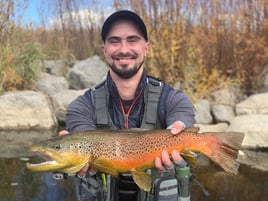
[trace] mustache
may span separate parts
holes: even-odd
[[[119,53],[115,54],[112,54],[111,57],[113,59],[118,60],[126,58],[135,59],[138,57],[137,54],[133,53]]]

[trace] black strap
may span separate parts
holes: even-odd
[[[147,80],[147,86],[145,90],[144,101],[145,105],[144,114],[145,115],[143,119],[141,127],[144,128],[153,129],[161,126],[159,125],[158,124],[158,105],[162,91],[163,87],[163,83],[160,81],[151,77],[148,77]]]
[[[140,127],[150,129],[160,128],[161,126],[158,119],[158,105],[162,92],[163,86],[163,82],[157,79],[148,76],[147,81],[147,86],[144,93],[144,101],[145,105],[144,112],[144,116]],[[106,81],[104,81],[91,89],[91,94],[92,102],[95,107],[96,121],[98,128],[114,128],[109,109],[109,94],[107,85]]]
[[[112,126],[112,122],[108,109],[109,101],[109,97],[108,88],[106,82],[106,80],[95,87],[94,86],[91,90],[92,103],[94,104],[95,108],[96,119],[97,127],[110,127]]]

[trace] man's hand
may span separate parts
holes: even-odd
[[[174,168],[174,164],[172,163],[179,163],[184,160],[181,156],[178,151],[174,150],[171,153],[171,155],[173,162],[171,160],[167,151],[163,151],[161,155],[161,159],[160,157],[157,157],[155,160],[155,166],[159,171],[163,171],[167,169],[171,169]]]
[[[172,162],[169,155],[167,151],[163,151],[161,155],[161,157],[157,157],[155,160],[155,166],[159,171],[163,171],[166,169],[172,169],[174,166],[173,162],[177,164],[184,160],[181,156],[178,151],[174,150],[171,152]],[[170,129],[171,134],[175,135],[180,133],[185,127],[184,123],[180,121],[177,121],[172,124],[172,125],[167,128]]]
[[[59,132],[58,135],[61,136],[65,135],[69,133],[67,130],[63,130]]]
[[[172,135],[173,134],[175,135],[181,132],[185,127],[185,124],[181,121],[177,121],[175,122],[167,128],[170,129]]]

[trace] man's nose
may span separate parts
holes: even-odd
[[[121,41],[120,52],[125,53],[129,51],[129,46],[126,40],[123,40]]]

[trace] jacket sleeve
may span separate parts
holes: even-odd
[[[194,110],[192,102],[186,94],[179,90],[173,90],[169,93],[166,104],[166,123],[168,127],[176,121],[181,121],[185,124],[185,128],[193,126],[194,122],[195,122],[194,117]]]
[[[95,112],[93,106],[91,102],[90,94],[90,90],[85,93],[85,95],[80,96],[73,101],[71,103],[68,107],[66,113],[66,127],[69,132],[75,132],[80,131],[91,130],[96,129],[95,116]]]

